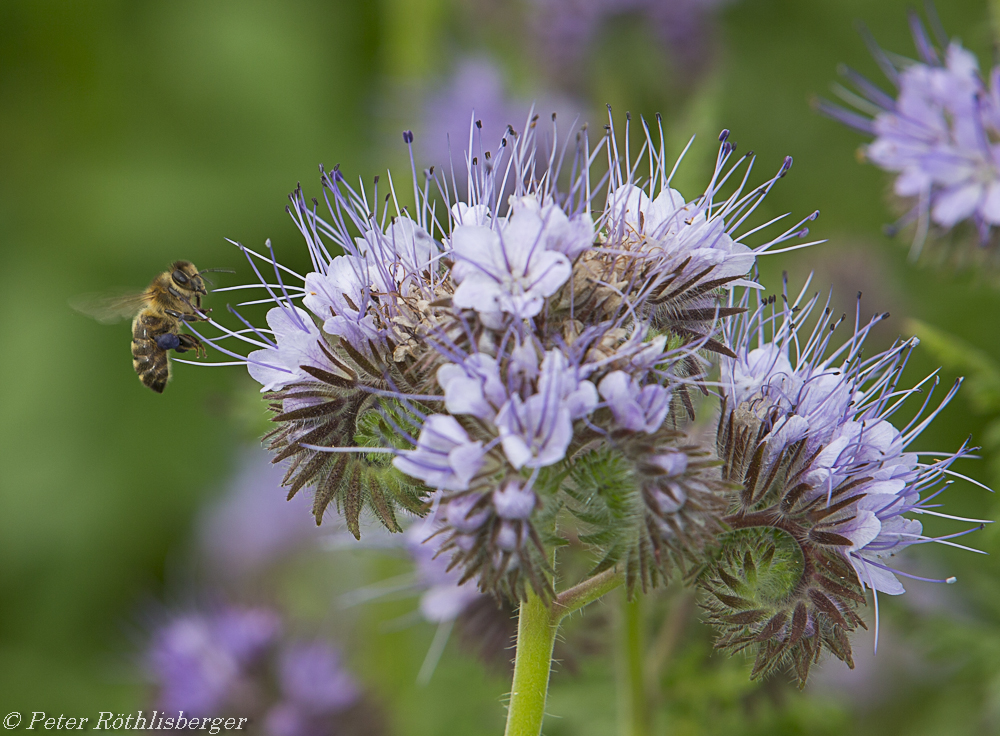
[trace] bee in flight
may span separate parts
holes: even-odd
[[[182,325],[190,322],[207,321],[209,309],[202,309],[201,298],[208,293],[201,273],[191,261],[178,260],[166,271],[158,275],[144,292],[114,297],[83,297],[72,304],[76,310],[107,324],[133,316],[131,349],[134,367],[142,383],[157,393],[162,393],[170,377],[169,349],[181,353],[193,350],[197,358],[206,355],[205,347],[196,336],[180,333]]]

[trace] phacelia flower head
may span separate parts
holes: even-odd
[[[958,390],[957,383],[935,407],[932,402],[937,379],[932,375],[911,389],[899,389],[900,374],[918,341],[902,340],[883,352],[867,355],[863,349],[868,333],[885,315],[877,315],[865,325],[857,318],[846,340],[835,342],[839,320],[816,297],[804,298],[805,288],[796,300],[784,298],[779,309],[773,296],[727,325],[727,341],[737,356],[722,359],[723,410],[719,421],[717,447],[724,479],[741,486],[722,521],[732,530],[731,542],[701,583],[712,595],[706,607],[721,633],[718,645],[731,650],[747,650],[756,656],[753,676],[765,675],[784,663],[791,663],[801,683],[824,648],[853,667],[847,633],[864,624],[856,609],[865,602],[864,589],[880,592],[897,596],[905,591],[889,558],[911,545],[942,540],[925,536],[916,515],[936,513],[930,501],[950,484],[951,465],[970,451],[966,447],[927,461],[910,446]],[[891,419],[908,396],[926,389],[922,410],[901,429]]]
[[[383,732],[381,719],[367,702],[361,686],[344,666],[337,648],[323,640],[309,641],[288,637],[281,616],[268,609],[230,606],[207,612],[193,611],[170,616],[154,634],[144,661],[157,690],[156,706],[168,715],[183,711],[190,717],[240,716],[266,724],[267,732],[284,736],[318,736],[325,733],[372,736]]]
[[[727,130],[719,138],[717,162],[702,193],[688,198],[674,188],[662,134],[642,123],[646,141],[637,157],[619,151],[611,118],[605,136],[592,148],[586,126],[563,142],[555,114],[547,135],[532,113],[521,127],[509,126],[500,140],[486,141],[474,122],[465,156],[466,193],[458,194],[453,177],[412,168],[407,204],[398,181],[354,189],[337,168],[322,173],[323,203],[294,192],[289,210],[307,244],[313,270],[302,276],[244,247],[248,259],[267,261],[275,276],[260,283],[270,298],[269,329],[228,330],[227,335],[259,347],[244,358],[270,404],[276,428],[268,438],[275,462],[286,461],[289,495],[312,486],[317,522],[331,505],[341,511],[355,535],[365,508],[395,532],[398,509],[425,514],[433,492],[439,492],[439,546],[462,582],[475,580],[483,591],[518,600],[529,587],[545,599],[553,594],[546,536],[559,509],[600,490],[582,483],[573,499],[564,483],[581,459],[611,452],[628,480],[621,485],[622,505],[598,522],[629,528],[626,547],[597,548],[606,564],[629,566],[631,581],[656,582],[658,575],[637,572],[651,565],[661,570],[703,548],[718,525],[719,463],[685,439],[684,425],[695,411],[688,389],[703,389],[711,355],[736,355],[722,342],[724,323],[745,308],[727,303],[732,287],[750,284],[756,259],[785,241],[804,238],[816,212],[769,238],[760,238],[761,227],[743,227],[769,191],[789,170],[791,159],[782,160],[769,180],[750,187],[752,155],[738,157]],[[545,134],[547,156],[539,160],[538,139]]]
[[[914,203],[911,209],[893,229],[916,221],[917,229],[911,254],[918,257],[931,225],[944,232],[966,221],[976,229],[981,244],[988,245],[994,227],[1000,224],[1000,146],[995,142],[1000,131],[1000,67],[983,76],[976,57],[956,40],[939,39],[944,51],[935,46],[918,16],[911,10],[910,24],[920,61],[900,60],[879,48],[872,40],[869,44],[881,68],[895,88],[895,94],[886,93],[853,70],[845,68],[842,74],[856,87],[858,95],[844,91],[844,98],[861,111],[862,115],[821,100],[818,106],[822,112],[875,138],[863,149],[866,160],[896,175],[893,193]],[[939,27],[936,17],[931,27]]]
[[[239,700],[253,687],[249,673],[281,637],[281,619],[269,610],[228,608],[210,614],[188,613],[172,617],[155,633],[146,655],[146,664],[157,685],[157,704],[166,712],[185,710],[194,715],[216,715],[225,709],[242,704]]]

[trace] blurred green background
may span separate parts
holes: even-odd
[[[0,245],[2,249],[0,465],[0,711],[133,712],[147,703],[148,688],[133,667],[152,601],[176,602],[190,593],[188,552],[195,517],[233,474],[237,454],[265,425],[256,387],[240,368],[200,369],[181,364],[163,397],[139,385],[130,365],[128,326],[104,327],[70,310],[66,302],[78,294],[122,287],[141,289],[174,258],[240,270],[219,283],[245,283],[251,274],[227,236],[258,248],[270,236],[284,264],[304,268],[307,255],[284,209],[285,196],[301,180],[309,197],[319,191],[317,164],[338,164],[353,181],[406,162],[398,132],[406,127],[425,137],[426,105],[465,57],[489,58],[498,66],[513,100],[573,98],[599,131],[605,102],[648,118],[660,110],[674,139],[700,135],[680,182],[689,197],[704,184],[718,129],[730,127],[741,148],[756,150],[762,178],[790,153],[796,165],[766,200],[765,214],[823,212],[812,232],[829,243],[764,261],[763,276],[773,286],[784,268],[798,281],[815,268],[817,288],[835,285],[839,309],[851,309],[858,289],[868,312],[888,310],[894,315],[877,339],[889,342],[914,318],[978,347],[986,361],[1000,361],[1000,292],[983,274],[914,266],[906,261],[908,238],[887,239],[880,226],[895,218],[887,205],[888,176],[854,158],[862,137],[812,112],[809,99],[827,92],[838,63],[847,62],[886,86],[853,24],[861,18],[884,48],[913,56],[903,0],[744,0],[722,7],[710,32],[711,49],[694,74],[677,63],[636,11],[606,22],[574,67],[572,78],[548,73],[525,26],[529,3],[462,0],[167,2],[1,0],[0,5]],[[836,661],[803,694],[779,684],[750,685],[743,663],[708,657],[710,634],[696,622],[687,624],[662,682],[663,721],[676,733],[993,733],[1000,729],[1000,616],[994,563],[969,553],[924,546],[911,554],[921,569],[959,575],[959,585],[939,590],[911,582],[912,601],[883,601],[883,650],[873,664],[870,633],[857,637],[855,674]],[[434,630],[422,624],[389,632],[377,624],[412,610],[412,602],[382,602],[354,626],[349,660],[385,705],[396,733],[500,733],[505,674],[486,671],[451,645],[428,688],[413,683]],[[615,687],[604,657],[554,679],[548,733],[602,733],[615,730]],[[922,448],[954,450],[971,432],[979,445],[996,410],[964,392],[921,439]],[[986,4],[964,0],[939,4],[944,27],[987,63],[993,56]],[[300,609],[326,617],[323,561],[288,576]],[[996,517],[992,498],[969,484],[958,484],[948,498],[949,512]],[[357,572],[337,578],[348,587],[391,574],[398,564],[351,553]],[[941,350],[919,350],[908,371],[913,380],[942,363]],[[987,459],[962,468],[983,482],[1000,482]],[[1000,552],[996,535],[982,534],[973,543]],[[943,371],[946,384],[962,369],[959,355]]]

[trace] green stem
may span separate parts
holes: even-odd
[[[539,736],[544,715],[554,642],[559,625],[544,602],[529,589],[526,599],[520,604],[514,672],[505,736]]]
[[[582,608],[622,584],[623,576],[612,568],[594,576],[559,594],[549,608],[530,588],[519,610],[515,663],[505,736],[539,736],[543,720],[555,637],[562,619],[569,614]]]
[[[553,620],[557,625],[564,617],[598,599],[623,583],[624,579],[623,574],[612,568],[587,579],[559,594],[554,602],[552,612]]]
[[[644,667],[643,622],[641,600],[628,601],[627,596],[623,596],[624,604],[621,613],[620,641],[621,651],[620,674],[620,687],[621,691],[620,704],[622,716],[620,732],[623,736],[647,736],[651,733]]]

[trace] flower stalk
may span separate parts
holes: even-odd
[[[540,734],[544,715],[554,642],[559,625],[542,599],[529,589],[525,600],[520,603],[514,672],[509,704],[505,736],[536,736]]]
[[[647,736],[651,733],[650,714],[644,670],[643,620],[642,599],[637,597],[629,601],[627,594],[623,594],[620,621],[619,643],[620,651],[619,676],[619,718],[620,724],[619,733],[623,736]]]
[[[532,592],[520,605],[514,671],[505,736],[539,736],[543,720],[555,638],[562,620],[568,615],[597,600],[624,583],[624,574],[613,568],[591,577],[559,594],[549,606]]]

